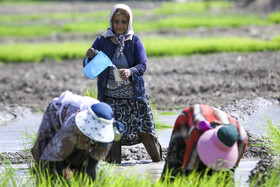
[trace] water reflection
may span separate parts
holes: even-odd
[[[42,118],[42,113],[35,113],[23,118],[13,121],[9,124],[5,126],[0,126],[0,152],[15,152],[24,149],[24,143],[26,143],[26,137],[27,139],[26,133],[30,135],[37,132],[40,123]],[[266,122],[266,117],[277,123],[280,123],[280,105],[273,105],[269,107],[259,111],[252,115],[248,118],[243,121],[240,121],[240,125],[241,123],[247,131],[248,130],[253,133],[260,136],[264,132],[262,128],[265,128]],[[172,128],[168,129],[160,129],[156,130],[158,137],[159,141],[163,147],[168,147],[169,142],[170,140],[170,136],[172,132]],[[164,122],[164,123],[168,125],[173,126],[177,117],[179,113],[178,114],[169,116],[160,116],[160,120]],[[140,144],[136,146],[144,146]]]
[[[151,179],[155,181],[159,179],[160,176],[164,166],[164,161],[159,162],[155,163],[151,161],[146,161],[144,162],[131,162],[127,163],[125,162],[118,166],[116,168],[117,173],[125,173],[128,175],[135,175],[135,174],[148,177],[147,176],[151,177]]]
[[[25,143],[28,143],[26,134],[31,135],[34,133],[37,133],[38,128],[42,118],[42,113],[37,113],[39,114],[31,114],[28,116],[24,118],[20,118],[12,122],[5,126],[0,126],[0,152],[15,152],[23,150],[26,146],[31,146]]]
[[[0,165],[0,172],[1,174],[5,173],[8,174],[1,177],[6,177],[5,180],[7,179],[11,180],[9,182],[10,185],[7,186],[26,186],[28,180],[30,183],[30,179],[28,177],[30,176],[29,173],[30,170],[27,164],[17,164],[15,165],[10,165],[9,168],[5,168],[4,166]],[[33,186],[32,184],[31,186]]]
[[[136,174],[141,175],[146,175],[152,177],[153,180],[158,180],[161,175],[164,165],[165,161],[160,161],[162,162],[155,163],[151,162],[139,163],[140,162],[136,163],[131,162],[127,164],[128,163],[123,163],[119,166],[115,167],[119,174],[120,173],[125,173],[128,175],[132,175]],[[235,171],[235,178],[236,186],[240,186],[241,187],[245,186],[249,186],[247,182],[249,178],[250,172],[256,165],[259,160],[260,159],[241,159],[239,166]]]
[[[264,129],[266,128],[267,120],[268,119],[272,120],[274,123],[279,124],[280,122],[280,105],[272,105],[267,108],[260,110],[250,116],[249,118],[242,121],[240,121],[240,123],[245,129],[258,136],[264,135],[265,137],[265,133]]]

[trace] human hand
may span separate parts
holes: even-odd
[[[115,138],[114,136],[114,141],[119,141],[121,139],[122,135],[124,132],[124,125],[120,122],[116,120],[114,120],[113,125],[114,132]]]
[[[73,174],[72,170],[68,167],[64,168],[66,169],[63,169],[63,175],[67,178],[65,179],[70,180],[73,175]]]
[[[122,79],[123,80],[124,80],[131,76],[132,74],[130,69],[120,69],[120,76]]]
[[[97,53],[98,52],[94,51],[94,48],[89,48],[86,53],[86,57],[91,58],[93,58]]]

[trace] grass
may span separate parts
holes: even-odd
[[[102,186],[119,187],[142,186],[159,187],[172,186],[176,187],[183,186],[191,186],[195,187],[212,185],[213,186],[233,186],[234,182],[226,177],[227,174],[223,172],[218,172],[213,176],[211,177],[194,172],[187,177],[183,177],[177,176],[172,183],[168,180],[171,178],[167,173],[165,181],[162,181],[153,179],[150,175],[140,175],[135,172],[130,172],[129,167],[125,170],[121,172],[116,169],[115,165],[108,164],[104,162],[101,162],[101,166],[96,179],[95,182],[79,173],[74,173],[73,177],[69,180],[66,179],[55,174],[51,174],[49,173],[45,174],[39,170],[35,169],[33,171],[35,172],[28,172],[26,176],[20,176],[17,169],[13,168],[10,162],[6,162],[5,169],[1,173],[0,185],[4,187],[9,186],[28,186],[45,187],[54,186],[58,187],[63,186]],[[24,178],[27,180],[22,180]]]
[[[0,37],[9,38],[0,45],[0,63],[40,62],[47,59],[58,61],[84,57],[85,50],[89,48],[93,41],[89,43],[83,41],[77,42],[66,42],[56,43],[52,42],[30,43],[25,42],[21,43],[14,43],[12,39],[19,38],[27,41],[32,38],[56,35],[66,33],[71,33],[77,36],[84,34],[91,34],[95,35],[101,33],[109,26],[108,19],[110,10],[99,10],[99,11],[80,13],[81,12],[65,13],[48,13],[40,14],[8,15],[0,15]],[[256,15],[222,13],[228,8],[232,6],[232,2],[226,1],[209,1],[207,2],[188,2],[182,3],[166,2],[162,3],[160,7],[155,8],[151,11],[140,9],[133,10],[134,16],[134,30],[138,32],[143,31],[171,29],[184,29],[202,27],[237,27],[251,25],[266,25],[280,22],[280,13],[271,13],[266,19]],[[165,37],[146,37],[142,37],[148,56],[160,57],[161,56],[184,56],[194,54],[203,54],[225,52],[252,52],[269,50],[274,51],[279,49],[280,43],[278,38],[271,41],[260,40],[252,38],[230,37],[200,38],[175,37],[171,38]],[[221,10],[216,13],[211,12],[212,9]],[[9,6],[13,6],[14,0]],[[10,4],[5,1],[5,5]],[[43,4],[48,2],[40,2]]]
[[[260,39],[232,37],[198,38],[192,38],[182,37],[178,38],[148,37],[142,39],[148,56],[160,57],[165,56],[185,56],[193,54],[204,54],[224,52],[253,52],[270,50],[271,51],[275,51],[280,49],[280,35],[271,41],[260,40]],[[31,62],[39,62],[46,59],[50,59],[58,61],[76,58],[83,58],[87,49],[91,46],[91,43],[83,42],[61,42],[59,43],[41,43],[43,44],[36,43],[30,44],[24,43],[20,44],[0,44],[0,62],[8,63],[10,62],[14,63]],[[13,52],[17,50],[17,54]]]
[[[23,24],[25,25],[19,24],[13,24],[13,25],[9,23],[10,24],[3,24],[1,27],[0,32],[0,36],[4,37],[11,36],[19,36],[28,38],[36,36],[36,37],[41,36],[45,36],[53,34],[59,31],[60,28],[57,26],[49,24],[44,24],[46,25],[40,24],[42,25],[38,24],[34,25],[35,24]]]
[[[280,128],[280,123],[278,123],[278,124],[274,122],[267,117],[266,120],[267,127],[265,128],[264,129],[265,132],[267,137],[269,137],[269,143],[264,143],[264,145],[270,148],[273,152],[275,154],[278,156],[280,156],[280,131],[279,126]]]
[[[248,25],[266,25],[271,24],[266,20],[265,20],[255,17],[244,15],[206,15],[204,16],[184,16],[186,17],[181,16],[177,17],[177,16],[168,17],[164,19],[158,21],[156,27],[154,27],[155,29],[170,28],[181,28],[183,29],[190,28],[207,27],[205,28],[220,27],[238,27]]]
[[[3,167],[0,170],[1,175],[0,180],[0,185],[3,186],[7,186],[11,184],[14,184],[12,185],[16,186],[16,177],[15,170],[11,165],[11,163],[9,159],[7,158],[0,158],[0,162],[1,162]]]
[[[95,99],[97,99],[97,95],[98,95],[97,91],[92,87],[91,88],[86,90],[85,93],[81,94],[84,96],[87,96],[91,97]]]
[[[138,21],[134,21],[133,26],[134,30],[138,31],[146,31],[166,29],[174,29],[176,28],[185,29],[201,27],[209,27],[207,28],[216,27],[238,27],[246,25],[266,25],[271,24],[269,21],[255,17],[244,15],[208,15],[176,16],[172,15],[162,19],[147,21],[144,22],[140,20]],[[90,33],[94,32],[95,33],[102,31],[110,25],[105,21],[84,21],[82,22],[69,22],[63,26],[62,31],[71,32]]]
[[[280,155],[280,123],[276,123],[267,117],[266,122],[266,127],[263,128],[266,134],[266,139],[270,141],[267,143],[262,143],[273,151],[270,153],[275,156],[279,159]],[[257,175],[251,182],[251,186],[266,186],[270,187],[275,186],[279,186],[280,184],[279,177],[280,171],[280,167],[279,162],[274,160],[273,164],[268,171],[261,171],[264,173],[260,173],[258,177]]]
[[[202,54],[224,52],[252,52],[268,50],[280,50],[280,45],[278,37],[271,41],[266,41],[257,39],[236,37],[232,37],[194,38],[165,38],[161,37],[155,38],[156,37],[148,39],[146,38],[143,39],[148,56],[181,56],[195,54]]]
[[[183,2],[179,3],[169,2],[165,2],[159,7],[154,9],[154,13],[160,15],[180,14],[185,14],[183,13],[190,12],[203,13],[211,9],[216,8],[220,9],[223,8],[228,8],[232,6],[233,4],[232,2],[220,1],[210,1],[207,3],[201,1],[193,2],[195,1],[191,2]]]
[[[88,22],[83,22],[73,23],[73,22],[66,24],[62,27],[62,31],[68,32],[72,32],[89,33],[95,33],[99,32],[104,31],[104,28],[108,28],[109,27],[109,23],[104,21],[97,21],[91,22],[93,21],[86,21]]]
[[[268,15],[268,20],[273,23],[279,24],[280,22],[280,12],[274,12],[276,13],[272,13]]]
[[[235,184],[231,178],[227,177],[227,173],[220,171],[211,176],[204,174],[198,173],[195,171],[188,176],[179,176],[173,177],[167,172],[164,182],[158,179],[154,179],[151,175],[146,174],[140,175],[136,172],[131,172],[128,167],[124,170],[121,171],[114,165],[101,161],[100,167],[95,181],[85,177],[79,173],[74,173],[73,177],[69,181],[63,177],[51,174],[46,174],[34,168],[34,164],[31,165],[31,169],[25,174],[20,173],[18,169],[13,167],[9,159],[7,158],[1,158],[2,167],[0,169],[0,186],[6,187],[11,186],[18,186],[45,187],[54,186],[58,187],[63,186],[89,186],[96,187],[94,186],[115,187],[146,186],[153,187],[165,187],[169,186],[173,187],[188,186],[196,187],[211,186],[215,187],[222,186],[229,187],[240,186],[238,180]],[[267,127],[265,130],[267,134],[267,138],[272,142],[264,145],[269,147],[273,150],[273,154],[279,157],[280,151],[280,131],[279,127],[280,123],[277,124],[267,118]],[[268,173],[266,180],[260,182],[263,178],[262,174],[252,180],[249,186],[280,186],[279,176],[280,168],[278,164],[276,164],[266,172]],[[170,179],[175,180],[170,183]],[[30,141],[34,141],[33,137]]]
[[[142,9],[137,9],[133,10],[134,20],[133,27],[137,32],[151,30],[158,30],[167,28],[171,29],[176,28],[216,27],[237,27],[247,25],[264,25],[276,23],[279,18],[275,12],[266,19],[258,16],[222,13],[215,14],[211,13],[211,9],[223,10],[233,5],[233,2],[219,1],[210,1],[208,2],[187,2],[183,3],[165,2],[160,7],[153,9],[152,13]],[[50,13],[36,14],[14,15],[0,15],[0,21],[1,27],[0,32],[0,36],[19,37],[25,37],[48,36],[54,33],[63,33],[67,32],[76,33],[92,33],[97,34],[101,31],[104,31],[109,25],[108,18],[111,11],[105,10],[99,10],[99,11],[80,13],[82,12],[64,13]],[[53,24],[48,23],[52,20]]]
[[[85,50],[89,48],[90,44],[78,42],[63,42],[59,43],[42,43],[30,44],[24,43],[20,44],[0,45],[0,50],[2,50],[0,53],[0,61],[5,62],[39,62],[44,59],[53,59],[57,61],[83,57],[85,54]],[[14,51],[18,51],[15,54]]]
[[[168,116],[179,115],[178,112],[166,111],[162,111],[164,112],[159,112],[159,116],[160,115]]]
[[[70,19],[61,26],[54,24],[45,23],[47,24],[38,23],[26,22],[19,21],[22,19],[39,19],[37,22],[41,21],[40,20],[40,16],[33,15],[27,16],[23,16],[23,18],[17,18],[14,16],[8,19],[11,21],[1,21],[6,19],[0,16],[0,24],[2,22],[1,26],[0,35],[1,36],[29,37],[48,36],[54,33],[65,33],[69,32],[74,33],[94,33],[96,34],[102,32],[108,28],[109,24],[106,19],[102,15],[103,19],[94,16],[94,15],[81,18],[75,18],[76,14],[72,15],[67,18]],[[133,26],[137,32],[144,31],[179,28],[184,29],[202,27],[238,27],[248,25],[266,25],[271,24],[269,21],[255,17],[243,15],[205,15],[201,16],[196,15],[194,16],[171,16],[157,20],[146,21],[144,22],[140,20],[138,21],[134,21]],[[44,19],[48,19],[56,17],[53,15]],[[19,20],[16,22],[11,20]],[[64,16],[62,15],[55,15],[58,16]]]
[[[110,14],[110,10],[100,10],[96,11],[90,12],[85,12],[81,13],[81,12],[61,13],[49,13],[31,14],[15,15],[17,14],[7,16],[7,15],[0,14],[0,22],[5,23],[13,22],[14,23],[19,23],[28,21],[32,22],[33,20],[36,24],[37,21],[43,22],[41,21],[48,20],[57,20],[69,22],[73,21],[78,22],[82,20],[89,20],[93,21],[91,22],[92,24],[96,20],[108,21],[108,18]],[[134,10],[133,11],[133,15],[136,16],[142,16],[146,14],[146,12],[142,10],[136,10],[138,9]]]
[[[17,37],[24,36],[22,37],[33,36],[47,36],[56,33],[63,33],[67,32],[76,33],[94,33],[96,34],[107,29],[109,26],[107,19],[108,16],[104,16],[104,11],[99,13],[97,13],[80,16],[80,13],[66,15],[64,14],[57,14],[48,16],[36,15],[23,16],[21,17],[14,16],[6,18],[0,15],[0,21],[1,25],[0,36],[13,36]],[[265,25],[272,24],[270,21],[256,17],[245,15],[210,15],[208,14],[198,15],[176,16],[177,14],[160,19],[148,21],[138,20],[134,21],[133,26],[137,32],[154,30],[179,28],[184,29],[202,27],[238,27],[248,25]],[[55,19],[63,19],[65,23],[61,25],[47,23],[43,24],[41,23],[43,18],[46,20]],[[31,20],[33,19],[38,19],[35,23],[23,21],[21,20]]]

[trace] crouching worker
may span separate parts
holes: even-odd
[[[207,175],[211,175],[215,171],[228,171],[229,177],[233,177],[234,171],[247,147],[248,141],[247,133],[241,125],[232,117],[228,114],[214,107],[212,107],[202,104],[197,104],[184,109],[182,113],[177,117],[170,141],[168,151],[164,168],[161,176],[161,180],[165,179],[167,172],[174,178],[177,175],[188,175],[195,170],[203,173],[207,171]]]
[[[51,173],[56,173],[69,179],[70,179],[74,171],[85,173],[94,180],[96,176],[98,167],[98,162],[106,156],[113,142],[114,138],[120,139],[120,133],[122,126],[119,122],[114,121],[112,108],[107,104],[90,97],[75,95],[68,91],[66,91],[52,101],[47,108],[44,115],[38,131],[38,135],[35,143],[31,151],[37,167],[44,172],[48,170]],[[113,135],[115,131],[118,136]],[[114,123],[116,127],[112,127]]]

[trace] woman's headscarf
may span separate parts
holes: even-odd
[[[120,45],[117,56],[123,55],[123,51],[125,44],[124,42],[128,40],[132,40],[132,37],[134,33],[132,26],[132,12],[130,8],[127,5],[123,4],[117,4],[112,8],[110,16],[110,27],[101,35],[106,38],[109,37],[116,37],[119,47]],[[118,35],[113,32],[112,18],[114,14],[117,9],[122,9],[128,12],[130,17],[129,20],[128,27],[127,31],[123,34],[122,35]]]

